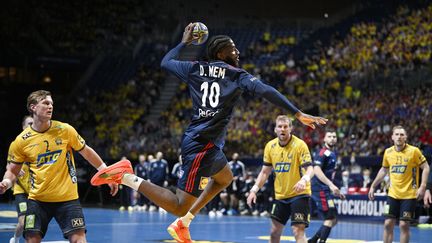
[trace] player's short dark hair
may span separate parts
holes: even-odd
[[[336,133],[336,130],[332,128],[326,128],[325,130],[325,134],[328,133]]]
[[[217,54],[222,48],[226,46],[232,41],[230,37],[225,35],[217,35],[210,38],[210,39],[207,43],[207,55],[210,61],[211,60],[217,60]]]

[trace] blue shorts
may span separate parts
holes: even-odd
[[[326,220],[336,218],[337,214],[337,209],[333,200],[333,197],[328,190],[321,190],[319,191],[312,191],[312,193],[311,197],[313,202],[316,206],[318,210],[318,215],[319,213],[320,217]]]
[[[29,232],[41,234],[42,238],[45,236],[50,221],[54,217],[63,232],[63,236],[67,239],[70,234],[77,230],[85,229],[85,223],[82,208],[78,199],[70,201],[62,202],[42,202],[29,199],[27,202],[28,209],[25,217],[24,230],[24,235]]]
[[[411,221],[414,219],[414,215],[416,206],[416,199],[395,199],[389,196],[387,198],[387,203],[384,209],[384,216],[388,218],[395,218],[404,221]]]
[[[211,142],[204,143],[196,141],[187,136],[183,136],[183,139],[181,147],[182,155],[182,169],[184,173],[178,181],[178,188],[198,198],[208,183],[211,177],[223,169],[228,162],[226,157],[222,150],[216,146]]]

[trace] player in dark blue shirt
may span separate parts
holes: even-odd
[[[161,63],[162,68],[173,74],[188,85],[189,90],[193,105],[193,114],[191,122],[182,139],[181,148],[183,176],[178,180],[178,188],[175,195],[165,188],[154,185],[126,172],[121,175],[113,175],[112,170],[120,165],[112,167],[102,172],[103,176],[109,180],[125,184],[137,190],[161,207],[175,215],[182,216],[169,226],[168,231],[177,242],[191,242],[188,227],[194,216],[214,197],[231,183],[233,176],[223,152],[224,142],[228,124],[234,107],[242,93],[246,92],[255,97],[263,97],[272,103],[293,113],[300,122],[313,128],[317,125],[325,124],[328,119],[313,116],[303,113],[284,96],[271,86],[265,84],[260,80],[239,67],[239,53],[232,39],[227,36],[215,36],[207,42],[207,53],[210,61],[181,61],[177,59],[180,51],[198,37],[191,34],[195,24],[190,23],[185,29],[181,43],[167,53]]]
[[[314,173],[315,175],[312,179],[312,199],[318,209],[320,215],[324,220],[323,224],[313,237],[307,241],[310,243],[320,242],[321,243],[326,242],[331,230],[337,223],[337,211],[331,193],[334,195],[344,199],[345,197],[340,191],[338,187],[333,184],[332,180],[336,165],[337,160],[337,156],[334,150],[337,140],[336,132],[333,130],[327,130],[324,137],[324,145],[314,156]]]
[[[146,160],[146,155],[142,154],[140,154],[138,158],[138,163],[135,167],[134,172],[137,176],[144,179],[145,180],[149,179],[149,168],[150,162]],[[139,194],[134,191],[134,197],[137,198],[136,205],[142,206],[142,209],[147,210],[149,201],[148,200],[144,195],[140,194]]]

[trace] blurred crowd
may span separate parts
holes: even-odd
[[[389,19],[378,22],[363,22],[352,25],[349,33],[343,36],[336,32],[325,46],[319,39],[305,53],[300,59],[290,54],[283,55],[277,60],[272,59],[263,64],[254,63],[254,55],[272,55],[284,46],[293,44],[297,41],[289,36],[281,36],[273,37],[270,31],[265,32],[260,41],[251,43],[246,52],[246,57],[241,66],[259,78],[275,87],[306,112],[323,116],[329,119],[328,127],[335,128],[340,142],[337,149],[341,156],[359,156],[382,155],[384,149],[391,144],[389,133],[393,125],[400,124],[407,128],[410,143],[422,148],[426,155],[432,155],[432,141],[431,126],[426,121],[430,120],[432,115],[432,89],[423,85],[412,89],[404,88],[399,76],[406,76],[429,64],[432,50],[432,5],[421,9],[409,9],[403,6]],[[159,98],[160,87],[165,78],[159,68],[142,66],[136,73],[135,77],[115,89],[96,93],[89,91],[82,94],[67,112],[71,116],[64,119],[75,125],[92,146],[104,156],[111,158],[118,158],[125,155],[135,160],[142,151],[163,151],[168,158],[177,158],[181,136],[191,117],[191,102],[186,85],[182,83],[170,106],[157,121],[144,121],[154,100]],[[245,157],[261,158],[264,143],[273,137],[274,118],[284,112],[267,102],[244,95],[235,109],[229,127],[225,149],[228,154],[232,154],[234,149]],[[320,146],[324,130],[320,128],[313,130],[296,123],[294,133],[306,141],[312,150]],[[391,84],[383,89],[374,89],[374,79],[382,76]]]
[[[432,143],[429,124],[423,121],[430,119],[432,111],[431,88],[422,86],[412,89],[403,89],[398,82],[390,82],[392,85],[383,90],[374,90],[373,85],[373,77],[380,75],[390,75],[394,69],[400,72],[412,71],[430,63],[431,44],[432,6],[423,9],[411,11],[402,6],[394,17],[381,23],[360,23],[352,26],[349,34],[343,38],[335,34],[328,46],[323,46],[319,40],[302,60],[295,60],[291,55],[258,67],[253,63],[244,63],[243,67],[258,77],[276,87],[302,108],[310,113],[318,114],[330,118],[328,126],[336,128],[339,139],[343,141],[338,149],[342,156],[358,156],[381,155],[390,142],[388,135],[393,125],[401,124],[407,127],[409,132],[409,142],[423,148],[430,154]],[[264,142],[273,136],[273,119],[283,111],[268,103],[245,96],[234,111],[232,119],[229,126],[226,149],[229,153],[232,147],[248,157],[261,157]],[[177,95],[173,100],[171,108],[164,114],[161,125],[164,129],[169,128],[169,137],[166,141],[178,145],[182,132],[189,121],[191,104],[186,85],[183,83]],[[310,147],[319,146],[323,131],[322,129],[312,130],[298,125],[294,132],[304,139]],[[273,41],[266,34],[261,42],[258,55],[266,50],[270,53],[277,49],[277,43],[284,44],[279,41]],[[398,80],[398,77],[389,76],[386,78]],[[252,47],[256,49],[257,43],[253,43]],[[265,48],[270,44],[273,48]]]
[[[22,5],[19,1],[7,3],[6,11],[2,14],[2,20],[9,24],[0,26],[5,44],[18,50],[31,49],[31,53],[36,53],[40,54],[42,50],[52,54],[74,56],[95,56],[101,52],[133,50],[138,42],[151,43],[161,40],[165,41],[172,29],[173,24],[166,14],[158,11],[160,7],[158,1],[144,2],[137,0],[113,1],[96,0],[91,2],[82,0],[72,1],[39,1],[31,0]],[[17,33],[17,29],[22,31]]]

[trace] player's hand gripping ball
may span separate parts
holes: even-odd
[[[207,26],[200,22],[196,22],[193,28],[192,33],[194,39],[191,43],[195,45],[200,45],[204,43],[205,43],[208,38],[209,32]]]

